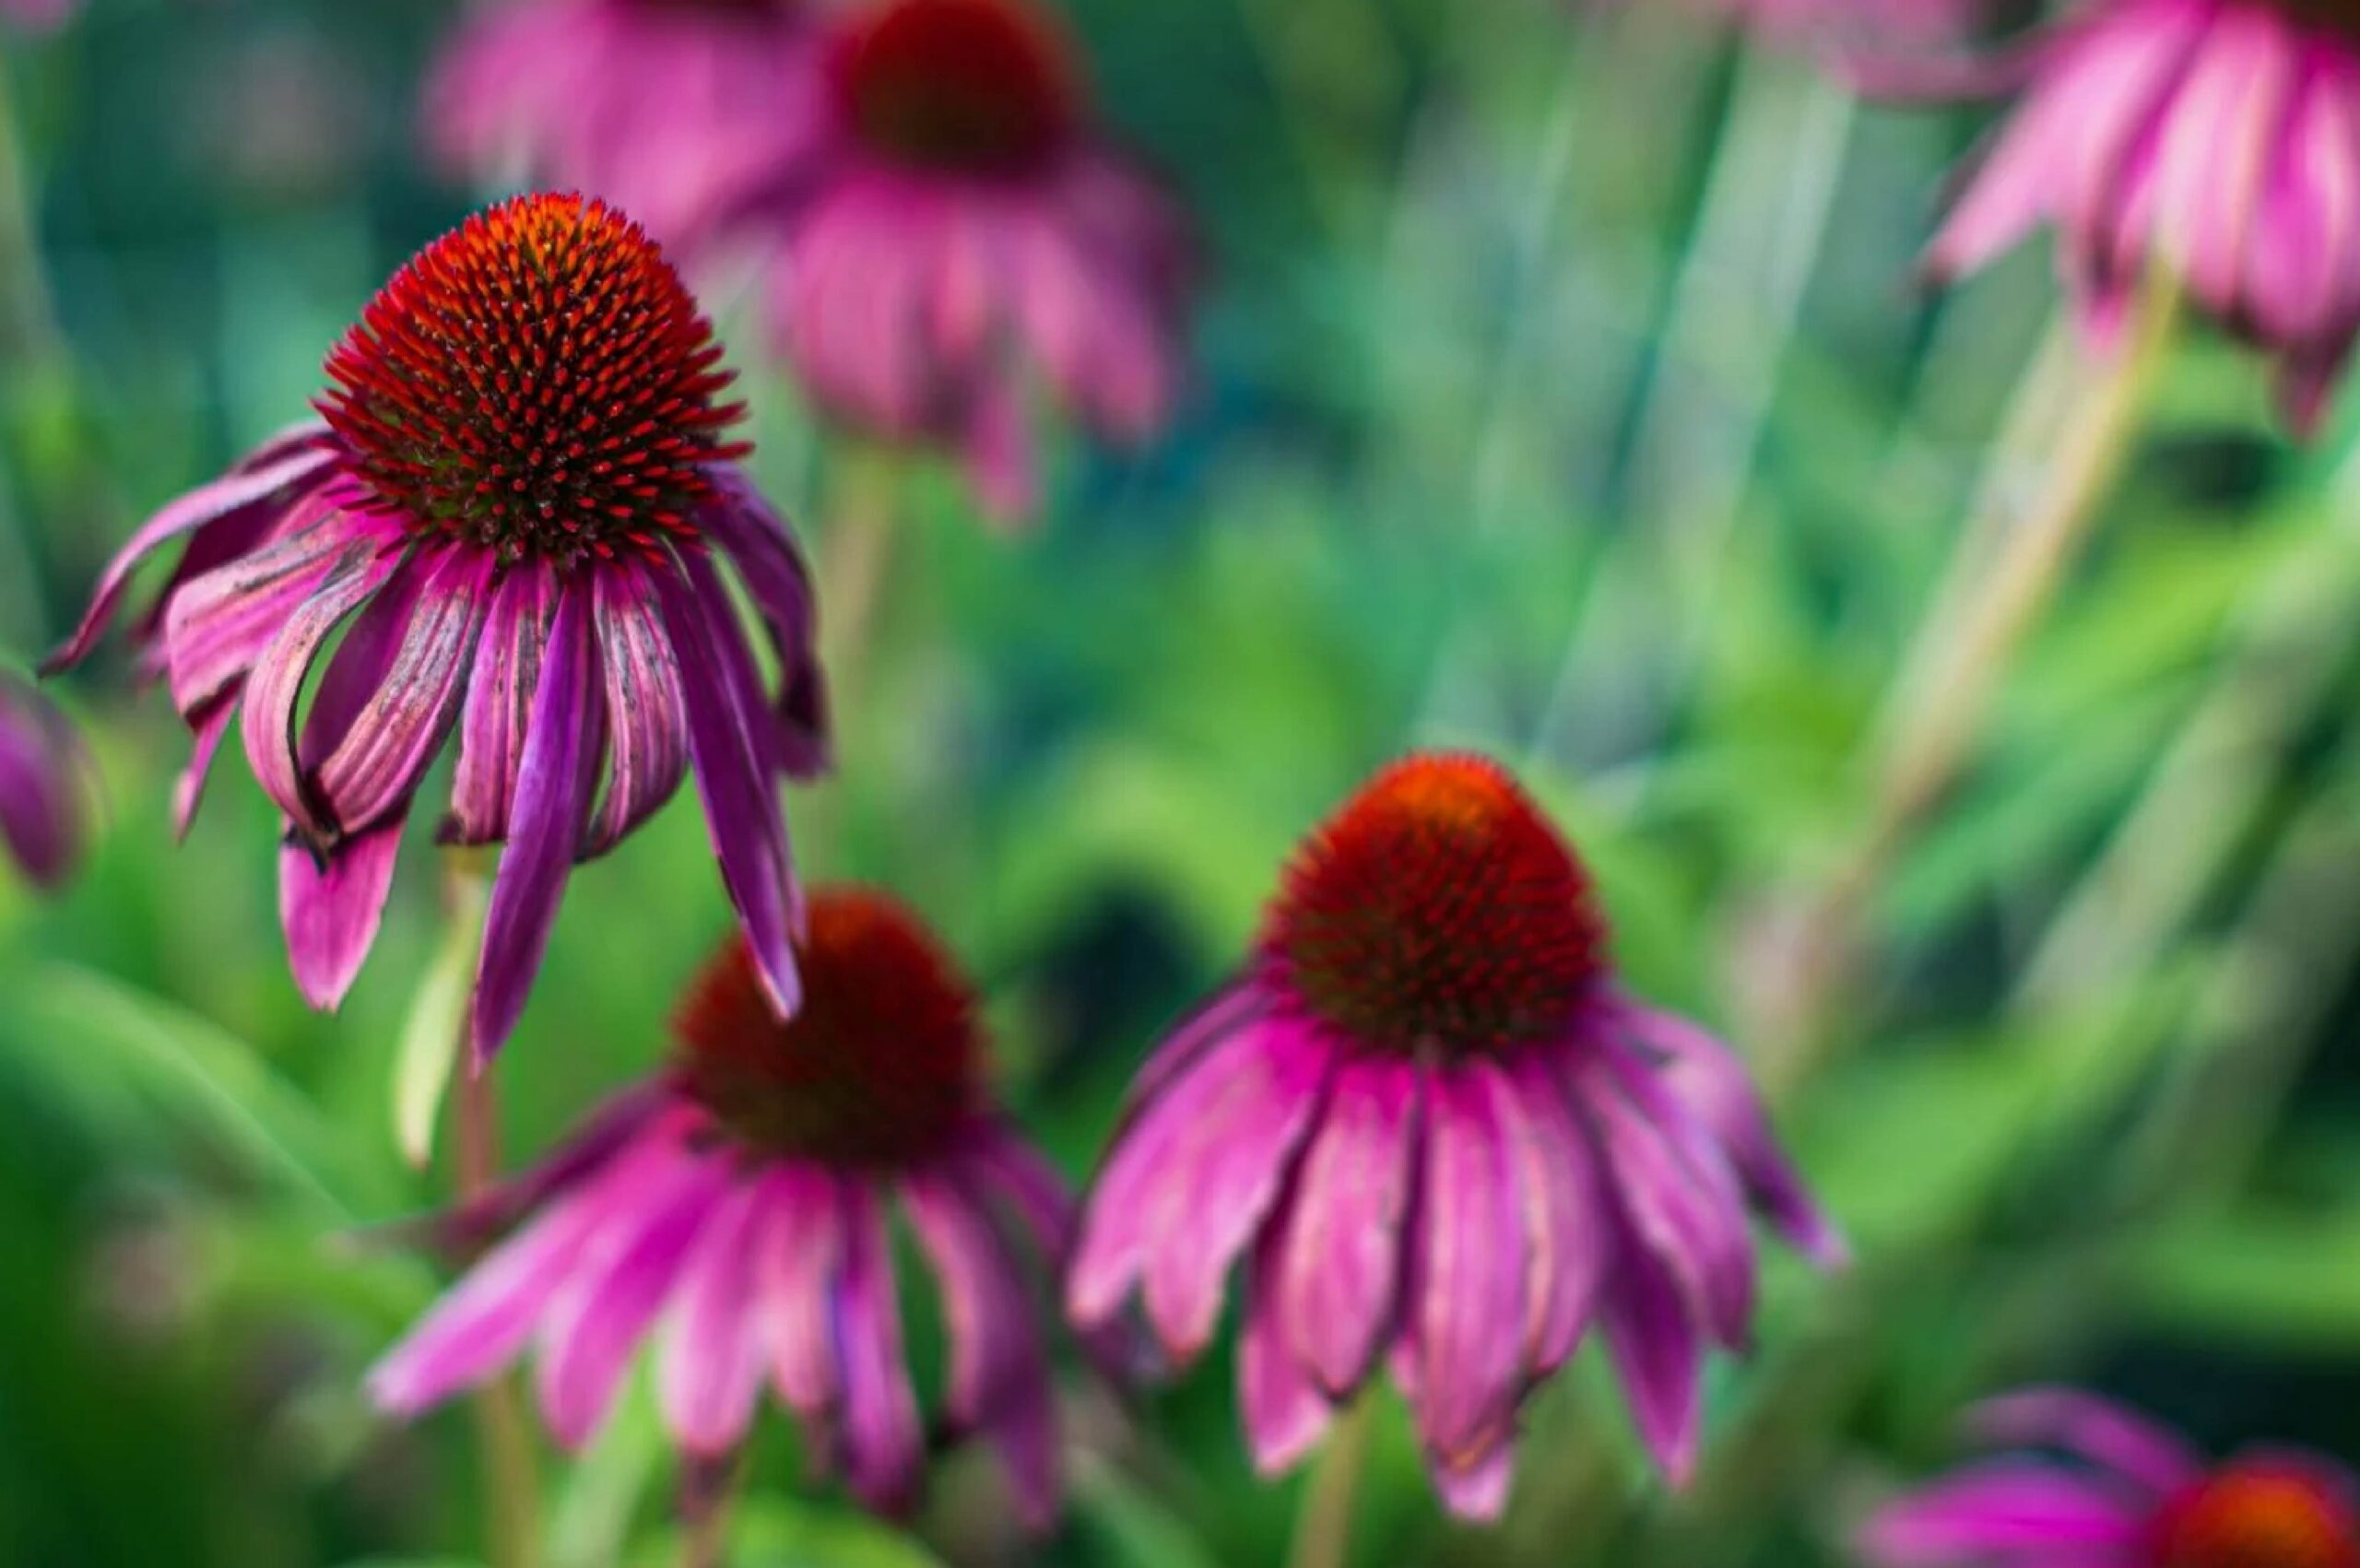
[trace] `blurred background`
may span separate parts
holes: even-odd
[[[1210,264],[1190,398],[1162,441],[1121,457],[1062,441],[1035,532],[993,534],[948,468],[914,469],[835,784],[789,801],[806,872],[887,883],[939,924],[985,993],[1007,1096],[1072,1175],[1085,1174],[1145,1047],[1243,949],[1286,848],[1375,766],[1414,744],[1476,746],[1519,768],[1596,867],[1631,984],[1716,1025],[1756,1059],[1800,1160],[1858,1244],[1859,1267],[1831,1282],[1778,1256],[1757,1354],[1714,1369],[1705,1471],[1680,1498],[1648,1480],[1593,1351],[1538,1399],[1511,1517],[1489,1533],[1443,1524],[1397,1409],[1386,1414],[1359,1532],[1363,1562],[1788,1568],[1834,1563],[1861,1507],[1948,1456],[1960,1402],[2018,1381],[2078,1378],[2132,1397],[2219,1449],[2267,1437],[2360,1453],[2360,473],[2341,425],[2301,450],[2272,433],[2261,371],[2200,328],[2177,347],[2091,553],[2017,663],[1960,787],[1887,863],[1862,909],[1859,957],[1817,1043],[1791,1044],[1799,926],[1863,819],[1879,704],[1976,522],[2038,485],[2047,431],[2088,374],[2037,247],[1946,297],[1918,290],[1911,265],[1981,114],[1863,106],[1800,58],[1663,0],[1066,0],[1104,111],[1194,208]],[[103,778],[99,842],[61,898],[0,877],[0,1562],[30,1565],[457,1565],[484,1535],[463,1408],[401,1429],[371,1414],[357,1376],[437,1286],[435,1266],[324,1241],[434,1204],[448,1183],[396,1152],[387,1085],[439,914],[424,856],[397,883],[384,941],[338,1019],[302,1008],[276,933],[272,813],[240,763],[221,767],[205,819],[175,848],[164,804],[185,743],[160,694],[136,695],[119,656],[63,687]],[[324,351],[395,265],[490,194],[438,181],[419,154],[418,84],[458,7],[433,0],[97,0],[54,34],[0,36],[0,651],[25,666],[69,625],[98,567],[142,514],[306,409]],[[1014,1541],[986,1463],[948,1464],[914,1531],[895,1533],[803,1484],[785,1422],[765,1416],[732,1561],[869,1568],[940,1561],[1220,1566],[1276,1561],[1300,1484],[1256,1485],[1238,1444],[1225,1351],[1124,1421],[1086,1411],[1066,1528],[1041,1547]],[[510,1154],[525,1156],[661,1052],[671,998],[728,921],[689,797],[578,879],[501,1085]],[[541,1468],[552,1568],[669,1561],[674,1480],[643,1386],[581,1463]],[[743,282],[701,280],[753,405],[754,474],[825,557],[845,453],[766,353]]]

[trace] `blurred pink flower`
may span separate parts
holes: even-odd
[[[1410,1407],[1433,1479],[1451,1511],[1480,1519],[1505,1506],[1521,1401],[1599,1326],[1646,1447],[1675,1480],[1688,1476],[1698,1450],[1700,1372],[1708,1346],[1743,1347],[1753,1321],[1756,1264],[1749,1207],[1824,1264],[1844,1251],[1776,1145],[1758,1100],[1735,1057],[1692,1023],[1635,1002],[1616,987],[1588,879],[1557,832],[1504,771],[1480,758],[1422,754],[1381,772],[1297,853],[1246,972],[1162,1045],[1139,1074],[1131,1109],[1090,1191],[1068,1291],[1068,1312],[1085,1326],[1109,1322],[1136,1287],[1151,1327],[1179,1359],[1194,1357],[1212,1337],[1230,1265],[1245,1259],[1238,1369],[1245,1432],[1258,1468],[1273,1473],[1299,1461],[1384,1360]]]
[[[134,635],[142,666],[165,680],[196,742],[176,804],[183,829],[195,812],[214,749],[242,705],[243,745],[258,779],[289,821],[281,861],[281,911],[295,978],[315,1007],[337,1005],[373,942],[413,796],[454,728],[460,737],[446,842],[504,845],[490,899],[471,1026],[478,1053],[497,1049],[521,1012],[572,865],[608,850],[667,800],[693,766],[724,879],[777,1007],[791,1009],[796,989],[787,935],[797,896],[773,781],[822,768],[825,724],[808,579],[792,536],[738,470],[712,330],[658,248],[617,210],[579,197],[541,195],[505,202],[434,242],[395,277],[329,359],[324,423],[296,427],[148,520],[105,571],[85,619],[49,667],[81,661],[114,619],[136,566],[174,538],[189,548]],[[714,555],[729,556],[778,654],[779,692],[769,698]]]
[[[951,1432],[982,1437],[1001,1457],[1027,1523],[1045,1526],[1058,1504],[1056,1424],[1044,1337],[1045,1281],[1068,1245],[1071,1203],[1062,1183],[986,1099],[982,1041],[966,985],[924,926],[894,901],[862,889],[825,888],[812,893],[808,935],[798,946],[807,1001],[790,1023],[769,1009],[741,943],[728,946],[693,987],[677,1025],[680,1051],[671,1070],[618,1102],[541,1169],[440,1227],[459,1241],[522,1214],[527,1222],[476,1266],[372,1371],[369,1386],[384,1408],[413,1413],[494,1373],[536,1343],[541,1408],[560,1442],[579,1446],[598,1428],[640,1342],[664,1319],[655,1373],[664,1423],[683,1450],[707,1457],[730,1452],[747,1433],[764,1378],[802,1421],[812,1463],[842,1473],[868,1505],[897,1513],[914,1503],[928,1443],[906,1366],[888,1208],[896,1203],[933,1274],[950,1342],[943,1415]]]
[[[37,886],[53,889],[66,878],[79,855],[84,831],[79,792],[87,760],[79,739],[63,715],[33,688],[11,677],[0,676],[0,837],[24,873]]]
[[[2012,1456],[1967,1468],[1890,1505],[1870,1520],[1858,1538],[1860,1553],[1879,1568],[2360,1568],[2360,1520],[2351,1475],[2324,1459],[2288,1451],[2260,1451],[2210,1467],[2171,1432],[2100,1397],[2067,1389],[2038,1389],[1996,1400],[1977,1410],[1974,1424],[1989,1442],[2053,1451],[2055,1457]]]
[[[677,253],[687,254],[756,191],[790,172],[818,133],[820,86],[810,29],[801,0],[516,0],[490,6],[463,21],[433,68],[424,104],[428,139],[438,158],[477,177],[583,189],[629,210]]]
[[[29,33],[46,33],[60,28],[80,10],[83,0],[0,0],[0,23]]]
[[[2360,36],[2322,11],[2256,0],[2107,0],[2037,40],[2017,58],[1952,82],[1921,84],[1939,92],[2021,83],[2024,97],[1979,164],[1927,256],[1929,272],[1944,280],[1977,268],[2046,220],[2058,228],[2059,267],[2087,324],[2102,340],[2112,333],[2150,265],[2166,266],[2210,312],[2277,360],[2282,404],[2292,425],[2306,433],[2316,425],[2360,330]]]
[[[1023,0],[886,0],[843,15],[827,37],[823,132],[808,170],[767,204],[771,303],[777,339],[820,402],[837,415],[895,441],[940,442],[962,453],[982,499],[997,516],[1020,519],[1037,504],[1025,382],[1035,375],[1068,410],[1108,438],[1139,442],[1165,422],[1175,397],[1193,259],[1185,222],[1166,193],[1094,124],[1068,41],[1054,18]]]

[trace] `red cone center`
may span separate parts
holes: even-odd
[[[1305,1010],[1361,1040],[1398,1050],[1476,1051],[1554,1037],[1565,1032],[1603,971],[1604,931],[1585,874],[1562,837],[1504,770],[1477,756],[1424,755],[1399,761],[1378,775],[1302,845],[1266,918],[1261,949]]]
[[[379,503],[420,534],[471,541],[512,560],[538,556],[563,566],[627,549],[654,550],[665,536],[692,534],[694,507],[711,491],[702,466],[743,452],[721,442],[741,407],[714,403],[729,382],[710,326],[657,245],[617,209],[574,195],[516,197],[473,218],[419,253],[377,295],[326,362],[335,385],[320,410],[352,452],[353,466]]]
[[[2353,1503],[2321,1476],[2297,1465],[2257,1460],[2226,1468],[2181,1493],[2164,1509],[2153,1526],[2151,1560],[2155,1568],[2360,1568],[2360,1519],[2355,1519]]]
[[[916,918],[894,900],[865,889],[824,887],[810,894],[807,937],[796,950],[805,999],[795,1018],[782,1022],[773,1012],[743,941],[734,937],[694,983],[677,1020],[680,1065],[690,1090],[740,1139],[765,1151],[864,1167],[906,1166],[941,1149],[974,1109],[979,1088],[981,1045],[970,994],[949,959]]]
[[[1046,159],[1068,135],[1077,113],[1077,88],[1068,47],[1053,18],[1016,0],[891,0],[848,21],[832,57],[835,79],[851,123],[865,142],[895,161],[930,171],[981,175],[1024,173]]]

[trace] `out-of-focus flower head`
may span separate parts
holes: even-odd
[[[1708,1346],[1744,1346],[1755,1314],[1754,1208],[1815,1257],[1833,1264],[1843,1248],[1776,1146],[1759,1102],[1736,1057],[1694,1025],[1632,1000],[1616,984],[1588,879],[1562,838],[1504,769],[1469,755],[1418,755],[1386,769],[1305,843],[1289,870],[1244,974],[1172,1037],[1139,1073],[1132,1109],[1090,1191],[1068,1291],[1068,1311],[1085,1326],[1107,1323],[1136,1288],[1160,1339],[1182,1359],[1202,1350],[1216,1326],[1230,1266],[1244,1258],[1240,1397],[1248,1445],[1265,1472],[1291,1467],[1321,1439],[1335,1409],[1386,1366],[1410,1404],[1434,1483],[1453,1512],[1487,1518],[1505,1505],[1522,1401],[1599,1326],[1646,1447],[1675,1480],[1687,1476],[1698,1451],[1700,1373]]]
[[[812,894],[808,935],[798,947],[807,1002],[790,1023],[772,1014],[742,944],[732,941],[697,982],[678,1017],[679,1050],[669,1071],[621,1098],[539,1170],[445,1224],[460,1239],[521,1214],[525,1221],[473,1269],[372,1372],[370,1387],[386,1408],[415,1412],[490,1374],[537,1344],[539,1402],[559,1440],[579,1445],[598,1427],[642,1338],[660,1331],[656,1382],[666,1426],[685,1452],[726,1455],[745,1436],[765,1381],[801,1421],[809,1457],[873,1507],[898,1513],[917,1499],[927,1442],[905,1358],[888,1208],[898,1207],[933,1275],[950,1343],[941,1427],[985,1441],[1001,1458],[1027,1523],[1044,1527],[1057,1508],[1056,1421],[1044,1340],[1046,1280],[1065,1256],[1072,1217],[1065,1186],[988,1100],[980,1032],[966,985],[922,925],[896,902],[865,889],[822,888]]]
[[[459,748],[444,841],[504,846],[491,892],[471,1028],[479,1055],[497,1049],[520,1014],[573,865],[610,849],[695,772],[721,871],[773,1004],[790,1010],[797,993],[789,940],[798,901],[775,784],[824,767],[825,721],[809,585],[792,536],[738,471],[719,347],[661,250],[618,210],[579,196],[535,195],[503,203],[428,246],[387,284],[330,358],[323,422],[293,428],[147,521],[105,571],[83,623],[50,660],[52,669],[81,661],[113,620],[139,563],[176,538],[188,548],[133,634],[140,665],[165,681],[195,741],[175,803],[183,829],[195,810],[213,752],[235,718],[255,775],[288,818],[280,860],[282,919],[296,980],[315,1007],[338,1003],[373,942],[414,794],[454,730]],[[727,556],[777,653],[777,690],[770,694],[718,565]]]
[[[1988,1460],[1957,1471],[1887,1506],[1866,1524],[1858,1543],[1864,1560],[1877,1568],[2360,1568],[2360,1503],[2350,1473],[2323,1458],[2290,1451],[2257,1451],[2210,1466],[2174,1433],[2107,1400],[2069,1389],[2038,1389],[1995,1400],[1977,1410],[1973,1423],[1992,1444],[2043,1451]]]
[[[1976,269],[2045,222],[2056,228],[2059,272],[2086,325],[2102,343],[2112,336],[2150,268],[2165,268],[2208,312],[2274,360],[2283,411],[2298,432],[2314,428],[2341,376],[2360,324],[2360,32],[2350,17],[2304,0],[2101,0],[2012,56],[1985,68],[1925,73],[1872,68],[1867,76],[1900,93],[1940,96],[2020,88],[2021,99],[1972,173],[1926,258],[1930,274],[1944,280]]]
[[[33,688],[13,676],[0,674],[0,837],[22,871],[37,887],[54,888],[66,879],[78,857],[85,834],[81,796],[87,760],[81,742],[64,715]]]
[[[1182,373],[1182,338],[1195,262],[1186,223],[1165,191],[1096,124],[1072,46],[1056,19],[1027,0],[887,0],[842,12],[825,38],[822,136],[803,175],[783,186],[761,212],[773,326],[781,347],[823,407],[856,426],[895,441],[941,443],[962,453],[984,502],[1001,518],[1021,519],[1037,502],[1028,392],[1035,383],[1093,430],[1120,442],[1146,439],[1167,420]]]
[[[83,0],[0,0],[0,24],[22,32],[36,34],[49,33],[60,28],[80,10]]]
[[[448,165],[479,178],[576,188],[604,197],[632,214],[678,254],[687,255],[753,193],[785,177],[807,151],[818,129],[820,81],[810,24],[803,0],[513,0],[470,15],[450,40],[431,73],[424,111],[430,147]]]

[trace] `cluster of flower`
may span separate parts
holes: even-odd
[[[777,791],[831,764],[812,581],[792,533],[748,480],[714,334],[668,257],[750,259],[762,274],[775,343],[820,408],[877,436],[959,453],[987,505],[1014,518],[1033,505],[1030,390],[1114,438],[1150,434],[1173,404],[1193,259],[1174,204],[1096,127],[1071,48],[1027,0],[894,0],[831,11],[781,0],[525,0],[489,13],[451,47],[428,96],[436,147],[454,161],[596,193],[513,198],[430,244],[391,279],[329,357],[318,412],[146,522],[109,567],[52,670],[79,663],[115,619],[142,561],[183,548],[130,637],[195,737],[176,807],[184,827],[233,719],[254,772],[284,816],[281,911],[294,977],[314,1005],[336,1006],[373,941],[416,793],[456,734],[443,843],[499,848],[469,1022],[478,1072],[515,1030],[572,868],[616,846],[693,776],[739,930],[688,995],[669,1061],[543,1161],[439,1220],[448,1241],[495,1244],[371,1376],[385,1408],[416,1411],[536,1350],[541,1408],[562,1442],[586,1439],[658,1321],[661,1410],[686,1452],[715,1456],[739,1444],[767,1384],[860,1499],[891,1511],[916,1496],[929,1447],[903,1352],[889,1207],[905,1220],[941,1294],[950,1349],[940,1428],[992,1445],[1029,1520],[1056,1514],[1057,1440],[1039,1280],[1050,1275],[1091,1358],[1117,1377],[1205,1350],[1239,1276],[1238,1404],[1257,1466],[1291,1468],[1382,1369],[1402,1395],[1443,1502],[1479,1519],[1504,1508],[1523,1406],[1597,1326],[1648,1452],[1675,1481],[1695,1464],[1705,1358],[1748,1343],[1755,1315],[1755,1218],[1826,1267],[1845,1249],[1774,1142],[1761,1099],[1729,1049],[1617,984],[1591,883],[1566,842],[1504,769],[1471,755],[1414,755],[1383,771],[1300,847],[1235,977],[1149,1059],[1092,1184],[1078,1203],[987,1093],[982,1032],[956,967],[908,910],[872,889],[797,887]],[[2108,0],[2007,65],[2029,91],[1932,248],[1936,270],[1956,273],[2051,219],[2072,291],[2102,334],[2151,266],[2278,358],[2295,419],[2315,419],[2360,328],[2360,51],[2342,17],[2260,0]],[[2088,1397],[2047,1392],[1994,1406],[1988,1430],[2072,1458],[1972,1470],[1872,1519],[1861,1550],[1887,1565],[2354,1568],[2360,1535],[2346,1479],[2311,1460],[2262,1455],[2209,1472],[2173,1439]],[[76,840],[71,735],[30,691],[0,687],[0,830],[36,879],[61,875]]]

